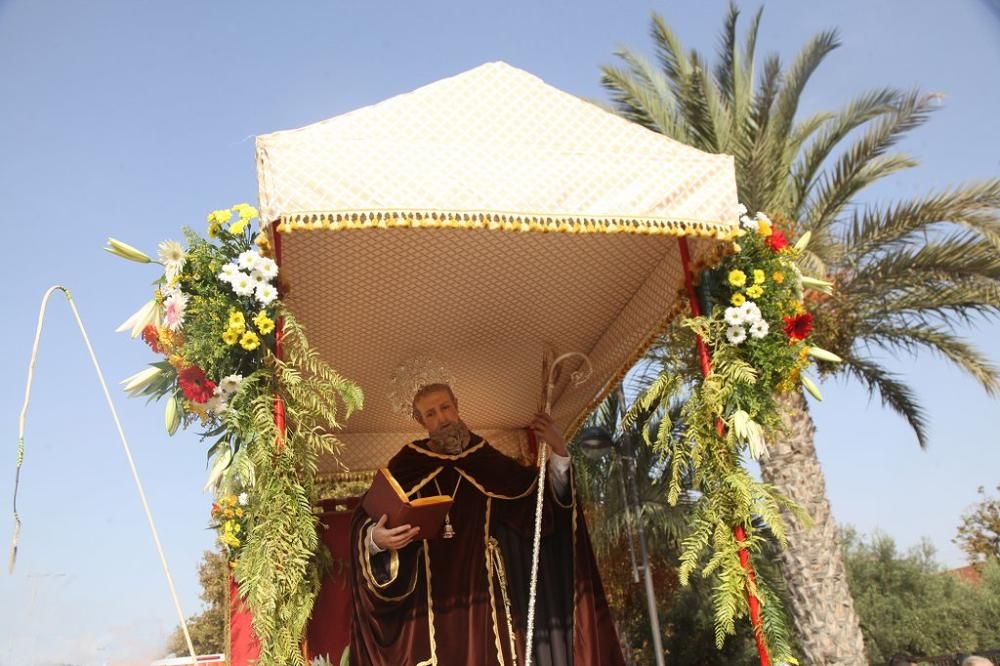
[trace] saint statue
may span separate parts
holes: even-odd
[[[429,434],[427,438],[405,444],[387,466],[409,498],[448,494],[454,499],[440,535],[423,535],[408,525],[387,526],[384,516],[371,517],[359,506],[352,523],[353,610],[350,663],[359,666],[490,666],[524,664],[538,469],[521,465],[469,430],[459,415],[459,403],[448,383],[432,383],[419,386],[410,403],[413,416]],[[536,595],[533,662],[538,666],[615,666],[625,663],[597,570],[582,511],[578,504],[566,443],[551,417],[541,412],[528,427],[550,447]]]

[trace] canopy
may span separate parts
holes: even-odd
[[[739,228],[733,158],[701,152],[650,131],[547,84],[531,74],[499,62],[487,64],[377,104],[298,129],[259,136],[256,141],[261,219],[277,223],[288,303],[325,359],[365,389],[365,408],[349,420],[339,436],[346,446],[341,461],[351,471],[367,471],[384,464],[402,443],[421,435],[418,424],[392,410],[388,396],[391,373],[400,363],[421,355],[439,359],[452,375],[463,418],[472,428],[512,454],[523,453],[523,427],[539,407],[543,353],[585,352],[595,372],[586,384],[571,388],[566,372],[553,394],[552,415],[569,436],[684,306],[678,237],[687,237],[694,270],[712,263],[729,250]]]

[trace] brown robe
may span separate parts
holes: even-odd
[[[368,555],[366,538],[371,519],[359,506],[352,525],[353,614],[350,663],[359,666],[463,666],[490,666],[523,664],[538,469],[523,467],[474,434],[469,446],[459,455],[442,455],[428,450],[426,440],[409,443],[389,463],[389,469],[410,497],[456,493],[449,517],[456,533],[453,539],[435,538],[415,541],[401,550]],[[624,662],[602,588],[582,514],[577,508],[571,479],[570,490],[562,502],[547,488],[535,616],[535,665],[540,666],[616,666]]]

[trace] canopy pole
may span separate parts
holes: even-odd
[[[751,620],[761,666],[771,666],[760,611],[760,600],[748,589],[747,596]],[[690,305],[692,316],[699,317],[702,313],[700,303],[694,288],[689,249],[687,240],[684,236],[677,238],[684,272],[685,285]],[[696,344],[703,375],[707,377],[711,370],[711,361],[706,344],[702,336],[698,335]],[[747,549],[743,546],[738,553],[741,564],[747,572],[752,589],[756,576]],[[745,542],[746,535],[742,524],[733,527],[735,539],[741,544]],[[723,434],[724,425],[721,419],[716,424],[719,435]]]

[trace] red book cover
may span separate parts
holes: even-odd
[[[405,524],[420,528],[418,539],[430,539],[438,536],[453,501],[449,495],[440,495],[408,499],[406,494],[387,468],[381,468],[376,472],[371,486],[363,500],[363,507],[372,520],[377,521],[384,513],[387,517],[386,527],[393,528]]]

